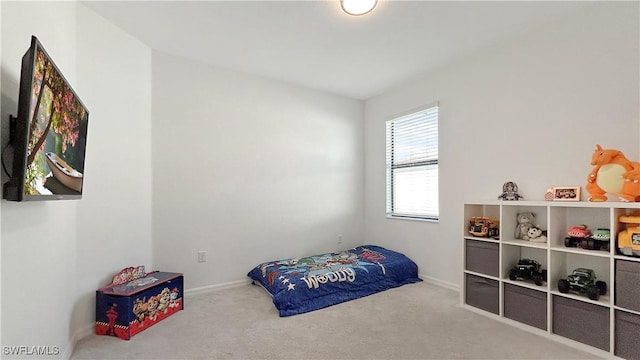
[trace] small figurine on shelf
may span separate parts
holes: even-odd
[[[515,182],[510,181],[503,184],[502,193],[498,198],[500,200],[514,201],[523,198],[522,196],[517,193],[518,189],[516,184],[515,183]]]
[[[514,239],[521,239],[528,240],[528,232],[530,228],[534,226],[535,214],[531,212],[522,212],[517,214],[516,218],[517,222],[514,234]]]

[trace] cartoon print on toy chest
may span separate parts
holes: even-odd
[[[148,317],[151,321],[155,321],[157,320],[157,316],[158,300],[156,296],[151,296],[148,301],[147,306],[147,319]]]
[[[146,315],[147,314],[148,306],[146,299],[146,296],[141,299],[139,298],[135,300],[132,311],[135,314],[138,321],[138,324],[140,327],[143,326]]]
[[[608,199],[605,193],[616,194],[620,201],[631,202],[638,201],[640,196],[640,163],[629,161],[621,151],[613,149],[604,149],[598,144],[592,156],[591,165],[595,166],[588,176],[586,190],[590,194],[589,201],[596,202],[602,202]]]
[[[158,311],[166,314],[168,310],[168,307],[170,299],[170,291],[168,288],[164,288],[158,296],[159,298]]]
[[[528,232],[530,227],[534,226],[535,214],[531,212],[522,212],[517,214],[516,218],[517,222],[514,234],[515,239],[521,239],[528,240]]]
[[[169,308],[179,307],[178,300],[179,292],[177,288],[172,289],[170,295]]]

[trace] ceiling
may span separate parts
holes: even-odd
[[[575,1],[419,1],[379,0],[376,8],[367,15],[355,17],[342,13],[339,0],[289,1],[83,1],[85,5],[155,50],[211,64],[220,67],[266,77],[361,100],[378,95],[406,81],[500,43],[510,41],[582,7],[587,2]]]

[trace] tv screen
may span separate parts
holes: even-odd
[[[10,179],[4,186],[4,198],[11,201],[40,200],[81,199],[83,190],[85,156],[88,120],[89,112],[56,65],[36,37],[32,36],[31,45],[23,57],[20,79],[17,117],[11,119],[10,130],[10,144],[13,148],[14,157]]]

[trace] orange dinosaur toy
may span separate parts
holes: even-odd
[[[589,175],[587,180],[586,191],[590,194],[589,201],[596,202],[600,202],[608,200],[604,193],[616,194],[620,201],[631,202],[640,201],[640,163],[629,161],[621,151],[613,149],[604,149],[598,144],[592,156],[591,165],[595,166]]]

